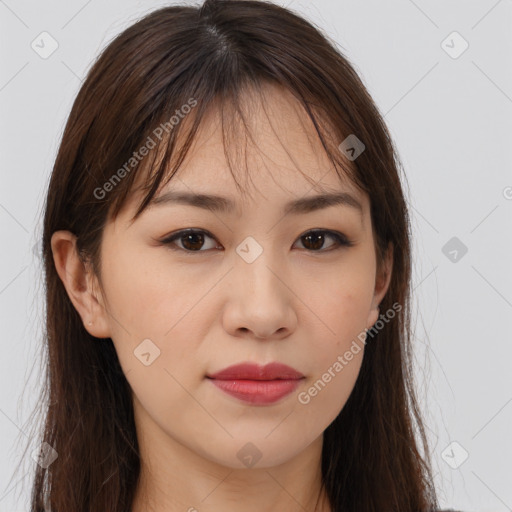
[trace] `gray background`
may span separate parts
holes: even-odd
[[[510,369],[512,342],[510,323],[512,316],[512,181],[510,145],[512,131],[511,0],[454,1],[370,0],[317,0],[313,2],[279,2],[305,15],[334,39],[357,69],[386,119],[406,170],[414,234],[414,275],[417,381],[432,447],[433,464],[442,505],[468,511],[512,511],[512,379]],[[35,465],[24,445],[37,446],[27,421],[40,387],[39,366],[43,311],[40,263],[33,250],[40,234],[44,194],[66,118],[90,63],[111,38],[148,11],[171,2],[120,0],[58,1],[0,0],[0,180],[1,263],[0,268],[0,324],[2,355],[0,359],[0,512],[27,510],[31,468]],[[59,43],[56,51],[44,60],[30,45],[45,30]],[[459,56],[465,40],[470,46]],[[13,473],[21,458],[22,467]]]

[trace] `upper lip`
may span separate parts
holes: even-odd
[[[218,372],[211,374],[207,374],[208,378],[223,380],[235,380],[239,379],[252,380],[297,380],[303,378],[303,374],[291,367],[282,363],[274,362],[262,366],[255,363],[247,362],[230,366]]]

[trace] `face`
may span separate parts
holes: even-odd
[[[219,121],[213,112],[206,120],[179,172],[156,195],[160,199],[131,224],[137,203],[134,197],[116,220],[105,227],[101,251],[102,294],[93,327],[85,325],[94,336],[111,338],[132,391],[138,432],[166,442],[177,443],[199,456],[228,467],[241,468],[248,465],[247,455],[259,458],[258,467],[268,467],[288,461],[318,439],[343,408],[355,384],[365,350],[360,335],[376,321],[378,305],[390,281],[378,278],[368,198],[347,181],[342,184],[319,143],[308,117],[299,112],[291,96],[268,87],[264,107],[256,102],[248,118],[255,145],[247,144],[246,155],[252,186],[238,191],[225,158]],[[208,378],[229,366],[248,362],[263,366],[276,361],[297,371],[293,377],[278,369],[276,374],[258,375],[269,380],[257,384],[243,373],[225,380]],[[210,209],[164,197],[167,192],[221,196],[230,202],[209,202]],[[332,205],[302,202],[286,213],[285,207],[324,193],[346,193],[352,198]],[[310,182],[296,169],[298,164]]]

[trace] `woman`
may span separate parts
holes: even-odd
[[[47,301],[48,404],[41,456],[34,483],[31,510],[111,512],[252,510],[323,511],[432,511],[438,508],[430,465],[428,445],[413,388],[409,302],[411,272],[409,218],[399,176],[400,164],[382,117],[348,60],[314,26],[288,10],[263,1],[205,1],[201,7],[173,6],[154,11],[112,40],[89,72],[69,116],[48,188],[43,239]]]

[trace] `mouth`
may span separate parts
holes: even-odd
[[[266,381],[273,380],[297,380],[305,377],[297,370],[285,364],[275,362],[267,364],[263,366],[254,363],[248,362],[230,366],[218,372],[211,374],[207,374],[208,378],[220,380],[230,380],[234,379]]]
[[[220,371],[206,376],[216,387],[225,393],[247,403],[255,405],[267,405],[277,402],[294,391],[299,385],[301,380],[305,378],[303,374],[291,367],[280,363],[272,363],[262,366],[252,363],[244,363],[232,366]]]

